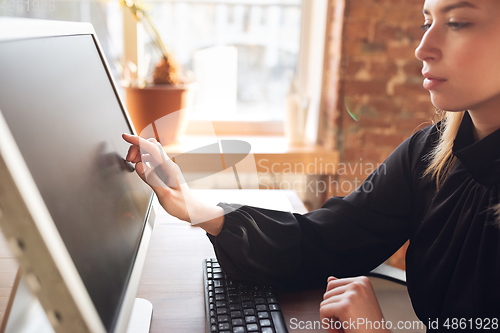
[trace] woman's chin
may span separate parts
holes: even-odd
[[[445,100],[441,98],[434,98],[431,94],[431,101],[434,106],[436,109],[451,112],[460,112],[468,109],[465,105],[459,104],[455,102],[449,100]]]

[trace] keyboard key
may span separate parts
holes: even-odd
[[[258,325],[256,324],[249,324],[247,325],[247,329],[249,332],[253,331],[257,331],[258,329]]]
[[[211,324],[217,324],[217,319],[215,317],[211,317]]]
[[[276,333],[286,333],[287,331],[285,321],[281,312],[277,311],[272,311],[271,314],[274,324],[276,331]]]
[[[212,271],[214,273],[221,273],[222,271],[223,270],[219,267],[220,268],[213,268]]]
[[[235,326],[237,327],[233,327],[233,333],[245,333],[245,330],[243,326]]]
[[[215,288],[215,293],[217,294],[224,293],[225,289],[224,291],[224,288]]]
[[[214,304],[216,304],[216,307],[225,307],[227,306],[227,302],[225,301],[218,301]]]
[[[259,321],[259,322],[262,327],[267,326],[271,326],[271,323],[269,319],[263,319]]]
[[[223,287],[223,281],[219,280],[210,280],[210,282],[212,282],[214,286],[214,287],[218,288],[216,287]]]
[[[215,300],[225,300],[226,298],[224,294],[216,294],[215,296]]]
[[[224,278],[223,277],[223,274],[221,273],[214,273],[212,278],[212,273],[211,273],[206,274],[210,277],[207,278],[220,279]]]
[[[243,309],[248,309],[253,308],[254,304],[251,302],[244,302],[240,305],[242,305]]]
[[[255,304],[265,304],[265,302],[264,298],[255,298],[254,300]]]
[[[208,280],[207,283],[209,286],[214,284],[214,281],[212,280]]]
[[[213,277],[212,273],[207,273],[207,277],[208,279],[212,279]]]
[[[270,327],[264,327],[261,329],[261,333],[273,333],[273,329]]]
[[[228,312],[227,308],[223,307],[219,308],[217,308],[217,311],[216,309],[218,315],[225,314],[229,313]]]
[[[255,315],[255,313],[254,309],[245,309],[244,311],[244,315],[247,316],[251,316]]]
[[[270,310],[273,311],[279,311],[280,309],[278,304],[270,304],[269,307]]]
[[[268,303],[271,304],[277,304],[278,302],[276,298],[274,297],[268,297],[267,300]]]
[[[256,323],[257,321],[255,316],[246,316],[245,319],[245,321],[247,324],[252,323]]]
[[[239,304],[240,302],[238,297],[229,297],[228,300],[229,304]]]
[[[211,325],[211,331],[213,332],[217,332],[218,330],[217,325]]]
[[[241,310],[241,305],[239,304],[230,304],[229,307],[230,311],[237,310]]]
[[[265,319],[269,318],[269,313],[267,312],[258,312],[258,318],[261,319]]]
[[[219,315],[217,318],[218,322],[220,323],[224,322],[228,322],[229,320],[229,316],[227,315]]]
[[[256,305],[256,310],[259,311],[265,311],[267,310],[267,306],[264,304],[259,304],[261,305]]]
[[[217,268],[220,267],[219,263],[215,262],[213,262],[212,265],[213,268]]]
[[[247,296],[241,296],[241,301],[244,302],[251,301],[251,297]]]
[[[207,268],[207,273],[212,273],[212,268]]]
[[[215,308],[215,304],[214,303],[210,303],[209,306],[210,310],[214,310]]]
[[[230,329],[230,324],[228,323],[219,323],[219,327],[218,325],[219,330],[226,330]]]
[[[242,317],[242,315],[241,311],[231,311],[231,318],[238,318]]]
[[[238,318],[236,319],[232,319],[232,325],[235,326],[242,326],[243,324],[243,320],[242,318]]]

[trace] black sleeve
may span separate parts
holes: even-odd
[[[369,176],[360,187],[344,198],[331,197],[320,209],[301,215],[246,206],[236,209],[232,206],[224,203],[219,204],[226,212],[223,229],[216,237],[209,235],[222,268],[235,279],[280,284],[285,286],[324,285],[327,277],[331,275],[342,277],[365,274],[388,258],[408,240],[411,232],[411,222],[413,211],[413,172],[422,159],[422,138],[425,134],[421,131],[405,141],[388,157],[386,161]]]

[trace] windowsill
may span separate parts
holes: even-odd
[[[279,136],[284,137],[284,125],[283,121],[247,121],[237,120],[233,121],[211,120],[190,120],[187,125],[186,134],[189,136],[207,136],[214,135],[221,136],[219,135],[228,136]]]
[[[286,138],[282,136],[264,136],[260,135],[246,136],[219,136],[215,137],[203,135],[185,135],[180,138],[178,143],[163,146],[169,156],[174,158],[182,154],[183,163],[181,169],[185,172],[204,172],[217,171],[210,161],[219,158],[215,155],[220,155],[222,159],[229,154],[232,159],[243,158],[248,153],[235,153],[227,154],[199,152],[192,151],[216,142],[216,140],[241,140],[249,143],[251,148],[250,153],[254,156],[257,173],[323,175],[333,175],[339,160],[339,155],[338,151],[329,150],[317,144],[307,143],[295,146],[289,144]],[[240,170],[244,172],[253,170]]]

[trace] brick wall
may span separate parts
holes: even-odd
[[[406,138],[419,129],[430,124],[435,112],[430,100],[428,92],[422,88],[421,62],[414,57],[414,50],[418,46],[422,33],[419,28],[423,23],[422,7],[424,0],[329,0],[329,21],[325,67],[327,71],[325,76],[322,106],[324,125],[320,132],[324,144],[341,152],[341,163],[350,167],[337,176],[329,194],[340,196],[346,195],[367,176],[371,167],[380,163]],[[404,264],[404,248],[390,262],[401,268]],[[357,120],[353,119],[347,110],[351,112]]]
[[[329,27],[325,65],[326,70],[323,95],[322,112],[325,121],[320,133],[324,144],[341,152],[341,163],[354,165],[339,176],[338,181],[352,181],[364,179],[372,166],[380,163],[406,138],[420,128],[430,124],[435,112],[430,100],[428,92],[422,88],[421,62],[414,57],[414,50],[418,46],[422,33],[419,28],[423,23],[422,8],[423,0],[330,0]],[[331,195],[345,195],[350,192],[347,186],[332,189]],[[356,120],[349,114],[348,109]]]

